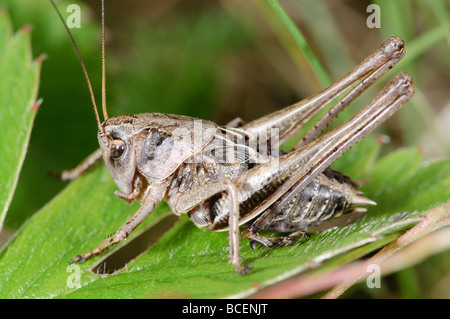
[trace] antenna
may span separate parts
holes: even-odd
[[[78,48],[74,39],[65,21],[57,7],[54,0],[49,0],[55,9],[67,32],[74,47],[77,56],[82,68],[89,90],[93,108],[95,115],[97,124],[99,131],[104,132],[103,126],[102,126],[97,107],[92,87],[85,65]],[[103,68],[104,70],[104,26],[102,23],[103,33],[103,37],[102,41],[103,49],[102,57],[103,63]],[[103,113],[104,112],[105,119],[107,119],[107,116],[105,112],[106,106],[105,100],[103,101],[104,105]],[[104,81],[104,77],[105,71],[103,70],[103,83]],[[103,100],[107,96],[103,93]],[[102,1],[102,13],[103,11],[103,0]],[[103,21],[103,15],[102,18]]]
[[[101,1],[102,5],[102,16],[101,20],[102,24],[102,110],[105,121],[108,118],[106,103],[106,73],[105,52],[105,19],[104,4],[104,0]]]

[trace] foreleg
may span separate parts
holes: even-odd
[[[114,235],[107,238],[101,242],[99,246],[92,251],[87,253],[78,255],[68,263],[81,263],[95,256],[99,255],[108,248],[120,242],[128,237],[131,232],[143,222],[153,211],[164,195],[164,187],[155,187],[149,186],[144,194],[141,206],[131,218],[121,227],[117,231]]]

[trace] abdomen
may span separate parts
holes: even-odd
[[[362,205],[375,204],[374,202],[364,197],[361,191],[357,190],[357,185],[348,178],[341,174],[328,168],[312,182],[294,196],[292,200],[283,206],[279,206],[283,199],[282,197],[256,219],[250,227],[252,231],[258,232],[262,230],[281,232],[287,232],[299,230],[306,230],[311,227],[325,223],[332,218],[340,216],[344,214],[357,211],[362,212],[367,211]]]

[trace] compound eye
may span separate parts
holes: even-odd
[[[110,152],[111,156],[112,159],[115,160],[119,159],[124,153],[125,151],[125,143],[123,140],[119,139],[114,139],[111,144]]]

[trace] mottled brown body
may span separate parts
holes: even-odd
[[[276,181],[268,181],[261,189],[252,188],[246,196],[242,196],[243,200],[239,199],[239,225],[249,224],[245,234],[252,241],[258,236],[258,242],[265,246],[269,245],[261,243],[260,231],[287,232],[306,231],[311,227],[325,223],[334,217],[356,211],[363,212],[367,210],[361,206],[375,203],[364,197],[358,186],[347,177],[331,169],[327,168],[300,192],[288,203],[280,207],[283,197],[276,201],[260,215],[255,216],[253,213],[255,208],[270,197],[288,178],[289,174],[277,175]],[[255,168],[257,164],[250,165],[248,161],[236,166],[225,166],[209,154],[198,154],[192,163],[182,164],[176,173],[171,183],[167,198],[170,205],[171,196],[188,193],[192,190],[206,184],[219,176],[228,178],[235,182],[238,176],[244,172]],[[213,231],[219,231],[228,230],[230,211],[230,207],[226,198],[220,194],[204,201],[188,213],[191,220],[199,227],[206,227]],[[282,244],[277,241],[271,244]],[[246,192],[240,191],[240,195]]]
[[[206,227],[213,231],[229,231],[230,260],[238,274],[246,274],[250,268],[240,262],[240,226],[244,231],[244,237],[249,237],[252,247],[257,243],[264,247],[290,244],[295,236],[302,235],[311,227],[325,223],[337,216],[352,212],[365,212],[364,206],[376,204],[364,196],[350,179],[330,169],[330,164],[404,105],[414,93],[411,76],[401,72],[363,109],[345,123],[319,137],[320,133],[337,114],[398,62],[405,54],[403,41],[397,37],[391,37],[376,51],[347,74],[324,90],[300,102],[246,124],[237,119],[222,127],[212,122],[184,116],[153,113],[120,116],[108,118],[103,85],[103,109],[104,123],[100,120],[87,73],[80,58],[89,86],[97,122],[100,149],[74,170],[62,173],[63,178],[72,179],[82,173],[98,159],[102,157],[110,173],[120,190],[116,195],[128,202],[139,201],[142,205],[115,234],[107,238],[96,248],[90,252],[76,256],[71,262],[82,262],[101,253],[109,247],[122,241],[149,216],[161,200],[166,200],[174,214],[187,214],[198,227]],[[278,151],[279,145],[322,109],[345,92],[344,96],[305,136],[292,151],[285,153]],[[260,235],[261,231],[292,233],[286,236],[268,237]]]

